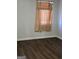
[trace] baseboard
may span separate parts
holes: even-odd
[[[58,36],[55,36],[58,38],[62,40],[62,37]]]
[[[55,35],[53,36],[49,36],[37,37],[31,37],[25,38],[17,39],[17,41],[28,40],[38,39],[41,38],[39,39],[43,38],[47,38],[56,37],[60,39],[63,39],[59,36]]]

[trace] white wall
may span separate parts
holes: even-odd
[[[60,37],[62,37],[62,0],[59,0],[57,1],[58,7],[57,11],[58,9],[58,34],[56,34]]]
[[[34,32],[35,21],[36,9],[36,0],[17,0],[17,39],[19,40],[23,40],[25,38],[30,38],[43,37],[52,36],[52,37],[56,36],[59,32],[58,31],[58,12],[57,8],[58,10],[57,1],[55,0],[55,3],[53,5],[53,12],[54,16],[52,22],[53,22],[52,27],[52,31],[50,32]]]

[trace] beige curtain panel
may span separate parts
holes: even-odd
[[[51,27],[52,19],[51,20],[52,13],[51,15],[52,11],[52,5],[50,3],[46,2],[37,2],[36,7],[36,15],[35,28],[36,33],[37,32],[48,31],[46,32],[51,31]]]

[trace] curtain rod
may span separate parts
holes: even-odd
[[[55,2],[51,1],[42,1],[38,0],[37,2],[47,2],[53,4]]]

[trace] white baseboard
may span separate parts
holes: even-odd
[[[17,41],[28,40],[30,40],[42,38],[47,38],[56,37],[60,39],[63,39],[59,36],[55,35],[53,36],[49,36],[37,37],[31,37],[25,38],[17,39]]]
[[[62,37],[58,36],[55,36],[58,38],[62,40]]]

